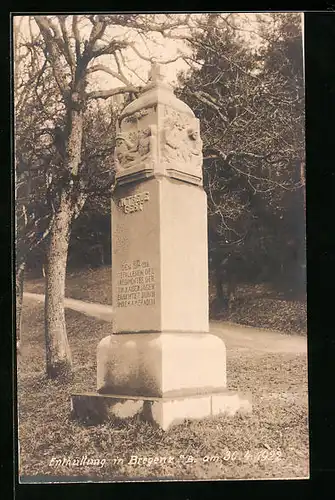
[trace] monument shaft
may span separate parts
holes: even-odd
[[[205,192],[201,187],[162,176],[122,186],[115,190],[112,205],[112,263],[114,320],[113,333],[154,332],[208,332],[207,212]]]

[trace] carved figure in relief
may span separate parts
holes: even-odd
[[[138,132],[138,149],[139,157],[140,161],[144,161],[146,159],[151,155],[152,156],[156,155],[157,147],[157,129],[156,125],[151,125],[144,129],[143,129]]]
[[[188,135],[192,142],[191,141],[191,146],[190,153],[195,156],[197,157],[197,159],[201,161],[202,157],[202,154],[203,142],[200,136],[199,130],[196,128],[191,128],[187,130],[188,134]]]
[[[141,130],[138,132],[138,151],[141,158],[142,160],[149,153],[150,149],[150,128],[146,128]]]
[[[163,154],[168,161],[177,160],[180,154],[181,143],[182,143],[185,130],[183,124],[176,122],[174,122],[169,119],[165,120],[165,126],[163,130],[163,137],[162,135],[163,143]]]
[[[169,117],[165,121],[165,127],[163,133],[162,148],[165,159],[169,162],[179,161],[192,165],[196,168],[201,168],[202,158],[202,145],[203,145],[198,128],[198,123],[184,116],[183,119],[177,120],[177,114],[174,114],[173,118]]]
[[[125,134],[119,133],[116,137],[116,146],[114,152],[114,156],[115,168],[117,172],[122,168],[126,168],[130,165],[126,165],[130,162],[132,162],[138,158],[138,144],[133,144],[135,143],[130,142],[129,137]]]
[[[139,133],[139,152],[141,156],[142,160],[144,157],[148,156],[148,153],[152,153],[154,150],[153,146],[154,140],[154,138],[156,134],[156,130],[154,125],[151,125],[145,129],[140,130]]]
[[[155,125],[151,125],[150,128],[149,147],[149,148],[152,158],[154,158],[157,156],[158,138],[158,133],[157,126]]]
[[[157,128],[155,125],[151,125],[144,129],[128,134],[121,133],[116,136],[116,147],[114,153],[115,165],[116,171],[133,166],[147,159],[149,156],[154,157],[157,153]],[[129,139],[134,139],[134,142],[133,142]]]

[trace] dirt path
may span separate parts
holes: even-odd
[[[69,298],[65,298],[65,307],[85,314],[91,316],[107,321],[111,321],[113,317],[113,310],[111,306],[96,303],[86,302],[79,300]],[[27,298],[39,301],[44,303],[45,298],[44,294],[38,294],[27,292],[24,293],[24,298]]]
[[[296,335],[289,335],[269,330],[261,329],[219,321],[212,321],[210,324],[210,331],[224,340],[227,349],[234,349],[257,352],[288,353],[307,353],[307,338]],[[113,317],[113,310],[112,306],[88,302],[69,298],[65,298],[65,307],[105,321],[111,321]],[[39,294],[24,292],[24,298],[36,300],[40,302],[44,302],[44,294]]]
[[[224,339],[227,349],[236,349],[248,351],[253,351],[279,353],[307,353],[307,337],[296,335],[288,335],[283,333],[270,330],[262,329],[241,325],[218,321],[212,321],[210,324],[210,332]]]

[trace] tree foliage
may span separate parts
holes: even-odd
[[[290,262],[297,267],[297,252],[301,258],[301,230],[297,232],[297,228],[302,225],[301,203],[303,188],[301,166],[304,162],[304,108],[302,54],[300,15],[292,14],[273,14],[271,20],[261,24],[260,33],[262,40],[257,49],[251,47],[236,25],[229,23],[221,14],[214,14],[207,17],[207,28],[189,41],[194,50],[190,61],[191,71],[180,76],[180,95],[190,106],[200,119],[204,144],[204,167],[206,190],[208,195],[211,263],[219,277],[218,288],[220,292],[225,271],[227,281],[252,277],[261,279],[273,277],[285,269],[291,271]]]

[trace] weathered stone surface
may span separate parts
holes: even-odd
[[[207,198],[203,189],[190,184],[167,179],[163,179],[161,185],[160,210],[161,273],[162,331],[169,331],[207,332],[209,328],[208,315],[208,304],[209,300],[208,285],[207,209]]]
[[[224,342],[216,336],[207,333],[201,334],[179,333],[163,333],[157,334],[150,333],[146,334],[134,334],[112,335],[103,339],[98,345],[97,358],[97,388],[98,392],[128,395],[160,397],[171,396],[183,396],[199,394],[207,394],[224,390],[226,386],[226,351]]]
[[[129,184],[119,187],[112,202],[112,227],[113,305],[115,310],[114,325],[114,333],[128,332],[169,331],[204,332],[208,331],[208,267],[206,195],[202,188],[163,177],[148,180],[139,184]]]
[[[176,97],[169,86],[162,81],[159,68],[154,67],[148,84],[140,97],[125,107],[119,119],[115,150],[116,184],[112,201],[112,218],[113,334],[99,342],[97,353],[97,395],[73,395],[72,400],[73,413],[79,418],[103,419],[111,415],[122,419],[137,416],[167,429],[171,425],[190,418],[200,418],[222,414],[234,414],[238,411],[251,411],[251,400],[226,390],[226,347],[221,339],[209,333],[208,306],[207,198],[202,186],[202,142],[200,137],[199,122],[190,108]]]
[[[200,136],[199,121],[189,107],[175,96],[171,87],[163,81],[159,66],[153,65],[149,81],[139,98],[132,102],[124,109],[119,118],[115,152],[116,176],[116,187],[113,193],[112,208],[112,265],[113,281],[114,333],[155,332],[208,332],[208,259],[207,236],[207,200],[202,185],[202,142]]]
[[[157,71],[139,97],[128,105],[122,112],[118,122],[115,153],[116,179],[119,185],[155,175],[162,175],[182,180],[198,185],[202,185],[202,141],[200,135],[199,121],[187,104],[178,99],[169,85],[163,82]]]
[[[72,414],[76,418],[88,422],[102,422],[110,417],[122,420],[135,417],[156,425],[167,431],[171,426],[182,423],[186,419],[199,419],[221,415],[233,416],[237,414],[246,414],[252,412],[252,405],[251,394],[243,394],[231,391],[223,391],[216,394],[163,398],[156,398],[125,396],[114,394],[109,395],[87,394],[72,394],[71,399]]]
[[[161,331],[161,287],[160,264],[161,260],[159,222],[160,217],[159,206],[159,181],[153,178],[149,181],[138,184],[126,185],[119,188],[112,201],[112,274],[113,280],[112,287],[114,315],[113,333],[151,331]]]

